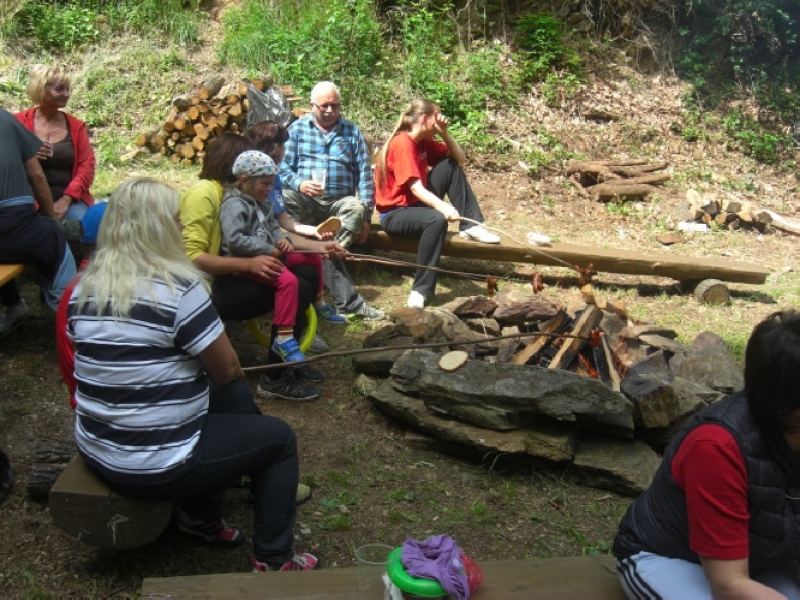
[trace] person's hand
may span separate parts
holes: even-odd
[[[276,278],[281,272],[284,266],[280,260],[274,257],[265,255],[259,255],[248,258],[248,272],[254,275],[270,280]]]
[[[330,259],[343,259],[349,254],[348,251],[337,242],[333,241],[328,242],[324,242],[321,244]]]
[[[359,234],[356,240],[356,244],[362,245],[367,242],[370,231],[371,225],[369,221],[365,221]]]
[[[441,135],[447,133],[448,128],[449,124],[449,120],[445,116],[438,112],[433,115],[435,119],[434,128],[437,133]]]
[[[63,219],[67,211],[70,207],[72,203],[72,197],[65,195],[59,198],[58,200],[53,203],[54,218],[59,220]]]
[[[51,142],[43,142],[42,146],[38,150],[36,155],[37,159],[41,161],[50,159],[53,155],[53,146]]]
[[[299,186],[299,191],[304,194],[308,196],[315,197],[320,197],[324,195],[324,187],[322,184],[309,180],[303,180]]]
[[[446,202],[440,200],[435,208],[444,215],[447,221],[450,222],[459,221],[460,216],[457,210],[450,204]]]
[[[331,231],[320,232],[315,230],[315,238],[319,240],[332,240],[335,234]]]
[[[293,251],[293,245],[290,239],[286,238],[287,237],[282,237],[277,241],[276,246],[283,254],[288,253]]]

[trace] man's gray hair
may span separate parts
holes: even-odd
[[[341,100],[341,95],[339,87],[331,81],[323,81],[316,84],[312,90],[310,96],[310,101],[313,103],[318,96],[323,93],[332,89],[336,92],[337,97]]]

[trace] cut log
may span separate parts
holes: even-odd
[[[669,166],[668,163],[656,163],[634,167],[608,167],[614,172],[622,176],[630,178],[638,177],[644,174],[664,170]]]
[[[618,182],[599,184],[590,189],[597,197],[598,201],[607,202],[619,198],[644,198],[657,190],[651,185],[640,184],[626,185],[623,179]]]
[[[191,96],[188,94],[184,94],[173,97],[171,105],[179,112],[182,112],[187,110],[191,104]]]
[[[581,348],[586,344],[591,333],[599,324],[603,317],[602,311],[595,305],[587,305],[571,331],[572,338],[565,338],[563,343],[556,355],[548,366],[549,369],[554,369],[567,368],[572,361],[577,355]]]
[[[548,334],[538,336],[522,350],[515,355],[511,362],[520,365],[526,364],[536,359],[541,352],[549,345],[553,338],[549,335],[558,332],[569,317],[564,310],[560,310],[540,328],[539,333]]]
[[[222,76],[215,76],[201,83],[198,94],[199,96],[199,100],[209,100],[218,94],[223,85],[225,80]]]
[[[200,114],[199,104],[194,106],[190,106],[186,111],[187,116],[192,122],[196,122],[199,118],[201,113]]]
[[[166,528],[171,518],[173,506],[170,501],[131,499],[114,492],[76,455],[69,463],[50,491],[49,508],[55,525],[69,534],[86,543],[103,548],[126,549],[142,546],[156,539]]]
[[[601,336],[601,343],[603,352],[606,362],[606,366],[611,382],[611,388],[613,391],[620,392],[621,382],[621,378],[616,367],[616,362],[608,340],[608,335],[604,333]]]
[[[695,296],[698,302],[702,304],[719,305],[728,304],[730,301],[730,290],[720,280],[714,279],[707,279],[700,282],[695,289]]]
[[[469,357],[467,352],[460,350],[456,350],[447,353],[439,359],[439,367],[444,371],[449,373],[454,372],[461,368],[468,361]]]
[[[776,228],[780,229],[783,231],[791,233],[795,235],[800,235],[800,220],[794,219],[790,219],[772,211],[767,210],[766,212],[771,220],[771,225]]]
[[[615,183],[619,183],[627,185],[642,184],[657,184],[662,183],[671,179],[670,174],[646,174],[644,175],[614,180]]]

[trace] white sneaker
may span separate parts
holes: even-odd
[[[308,350],[309,352],[316,353],[323,353],[327,352],[331,349],[326,342],[318,335],[316,335],[313,340]]]
[[[480,242],[490,244],[498,244],[500,241],[500,237],[490,232],[485,227],[478,225],[476,225],[468,229],[459,232],[460,237],[464,239],[473,239]]]
[[[5,316],[0,316],[0,336],[4,336],[12,331],[18,326],[23,323],[28,316],[30,311],[23,299],[20,302],[12,306],[7,307]]]
[[[406,304],[407,307],[414,308],[424,308],[425,302],[425,297],[417,291],[412,290],[409,295]]]

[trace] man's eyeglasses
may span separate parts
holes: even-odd
[[[331,110],[337,110],[341,108],[341,103],[332,103],[318,104],[312,102],[312,105],[324,111]]]

